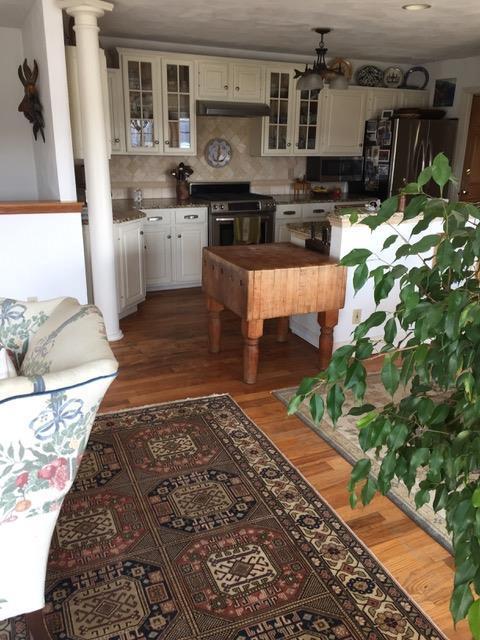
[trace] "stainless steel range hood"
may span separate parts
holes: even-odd
[[[224,101],[205,101],[197,100],[197,115],[202,116],[244,117],[261,117],[270,115],[270,109],[269,105],[261,103],[228,102]]]

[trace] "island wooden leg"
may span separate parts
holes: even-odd
[[[289,317],[288,316],[284,317],[277,318],[277,342],[283,343],[287,341],[289,328]]]
[[[259,347],[258,342],[263,333],[263,320],[256,320],[248,322],[242,319],[242,333],[244,338],[243,359],[243,381],[248,384],[253,384],[256,382],[257,376],[259,353]]]
[[[328,366],[332,355],[333,347],[333,334],[334,328],[338,322],[338,310],[327,311],[318,313],[318,322],[320,326],[319,349],[319,363],[321,371]]]
[[[224,308],[224,306],[211,297],[207,297],[208,321],[208,326],[209,348],[210,353],[218,353],[220,350],[221,326],[220,313]]]

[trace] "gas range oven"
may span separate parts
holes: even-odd
[[[248,182],[232,182],[228,183],[191,183],[190,188],[191,200],[200,200],[208,202],[208,246],[217,245],[249,244],[268,243],[273,242],[276,205],[275,201],[271,196],[252,193]]]

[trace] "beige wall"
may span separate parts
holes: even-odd
[[[254,188],[261,189],[266,193],[276,193],[289,192],[293,179],[304,175],[306,162],[305,158],[279,157],[258,157],[250,155],[250,135],[254,122],[251,118],[198,117],[197,122],[197,157],[186,156],[172,157],[158,156],[112,156],[110,167],[113,198],[127,197],[131,188],[141,187],[144,191],[144,197],[159,197],[172,195],[176,184],[169,173],[181,160],[190,165],[194,171],[191,181],[251,181]],[[233,151],[231,163],[223,168],[212,168],[207,164],[204,154],[206,143],[213,137],[225,138],[231,145]]]

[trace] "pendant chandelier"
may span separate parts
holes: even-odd
[[[297,90],[316,90],[320,91],[324,86],[325,82],[329,82],[332,89],[348,89],[348,80],[342,72],[340,68],[336,70],[328,68],[325,60],[325,56],[328,50],[324,43],[324,35],[332,31],[330,28],[317,28],[312,29],[321,36],[319,45],[316,49],[317,56],[311,69],[307,63],[304,71],[295,70],[295,78],[299,78],[296,86]]]

